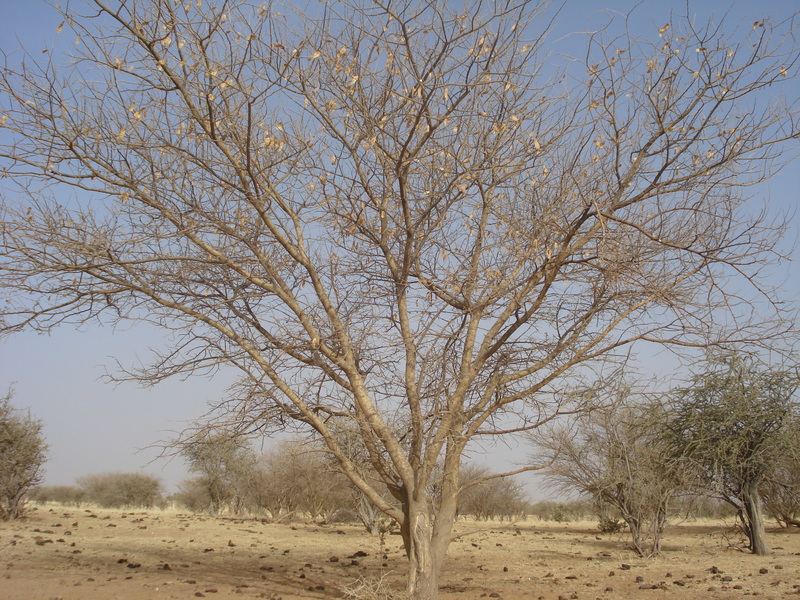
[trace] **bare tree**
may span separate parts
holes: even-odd
[[[739,353],[711,355],[705,371],[695,375],[690,385],[674,392],[666,436],[674,454],[689,459],[694,465],[701,487],[707,493],[728,503],[735,508],[753,553],[763,555],[771,553],[765,538],[764,518],[760,487],[776,469],[781,455],[795,452],[788,442],[797,408],[794,395],[800,381],[796,372],[769,367],[755,358]]]
[[[140,507],[151,508],[159,504],[162,499],[162,483],[158,477],[143,473],[118,473],[111,473],[93,474],[78,478],[76,482],[82,493],[82,500],[88,502],[97,504],[103,507],[118,508],[125,508]]]
[[[795,100],[780,102],[781,84],[797,76],[797,52],[791,23],[756,26],[729,38],[718,23],[699,24],[677,17],[637,38],[614,23],[587,38],[585,57],[554,70],[542,50],[553,15],[531,1],[480,3],[473,10],[446,3],[340,2],[285,17],[272,5],[92,1],[84,14],[69,13],[64,27],[80,40],[72,66],[28,55],[9,55],[2,73],[3,173],[21,192],[3,203],[0,263],[3,330],[49,329],[62,323],[148,321],[175,333],[151,366],[129,376],[152,384],[175,374],[212,373],[223,365],[241,370],[241,387],[219,418],[240,430],[283,428],[289,423],[318,432],[351,482],[399,525],[410,565],[407,591],[415,598],[433,598],[456,513],[461,455],[472,439],[523,432],[562,413],[580,409],[563,390],[571,378],[605,370],[645,343],[691,348],[743,339],[759,342],[783,330],[785,319],[759,272],[774,259],[782,224],[750,210],[742,190],[769,175],[785,140],[797,136]],[[352,421],[374,469],[397,502],[387,502],[341,448],[327,423],[331,417]],[[438,469],[440,502],[432,503],[428,491]]]
[[[528,505],[528,498],[522,486],[512,478],[502,477],[494,477],[492,472],[486,467],[473,465],[462,466],[461,472],[463,487],[458,498],[458,510],[460,515],[470,515],[478,520],[501,519],[510,520],[524,516]]]
[[[261,461],[261,483],[257,492],[262,499],[263,507],[269,507],[275,518],[282,513],[293,513],[313,518],[329,518],[340,509],[354,507],[350,483],[332,463],[329,458],[328,453],[317,444],[309,443],[302,440],[292,440],[283,442],[264,455]]]
[[[197,474],[197,480],[191,483],[186,483],[185,493],[194,492],[195,498],[200,490],[204,490],[209,503],[205,508],[211,513],[215,515],[226,507],[236,515],[243,511],[251,477],[257,462],[256,456],[247,441],[242,439],[228,431],[201,427],[193,430],[191,434],[178,442],[180,453],[186,460],[190,471]]]
[[[561,425],[536,432],[532,438],[539,452],[551,462],[545,473],[551,481],[568,490],[576,491],[613,507],[629,528],[634,551],[640,556],[651,557],[660,554],[662,535],[667,521],[669,504],[676,492],[688,484],[686,470],[679,459],[671,459],[660,434],[667,419],[658,404],[646,403],[623,387],[615,390],[620,396],[619,402],[577,417],[571,425]]]
[[[10,389],[4,398],[0,398],[0,520],[13,520],[23,515],[24,511],[26,494],[43,479],[43,466],[46,460],[48,447],[43,434],[43,424],[28,413],[16,409],[10,405],[13,394]]]

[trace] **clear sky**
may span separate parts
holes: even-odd
[[[13,382],[15,389],[14,406],[29,409],[45,422],[45,433],[51,448],[46,477],[47,484],[73,484],[77,476],[112,471],[142,471],[162,477],[170,491],[187,475],[181,460],[151,462],[160,454],[157,449],[138,450],[170,438],[170,431],[180,430],[183,424],[205,413],[208,403],[221,399],[230,378],[174,380],[147,390],[132,384],[116,385],[102,382],[104,371],[114,369],[116,359],[125,364],[147,359],[149,347],[160,346],[163,333],[151,327],[134,326],[128,331],[92,328],[78,331],[64,327],[47,336],[23,332],[0,341],[0,393]],[[9,53],[23,43],[34,56],[52,45],[61,18],[45,0],[0,0],[0,48]],[[700,16],[728,14],[729,23],[752,22],[770,15],[787,17],[800,6],[796,0],[731,1],[701,0],[690,3],[690,10]],[[598,24],[603,7],[626,13],[635,3],[631,1],[593,0],[567,0],[558,25],[559,32],[578,31]],[[757,198],[766,200],[771,208],[792,210],[797,205],[800,182],[800,161],[796,161],[781,174],[754,192]],[[637,23],[660,26],[667,21],[673,6],[679,12],[685,10],[686,0],[645,0],[639,3]],[[800,298],[800,271],[796,264],[786,264],[787,296]],[[497,452],[492,461],[522,460],[527,450],[514,446]],[[790,245],[796,241],[800,229],[796,219],[786,241]],[[73,0],[72,6],[80,6],[81,2]],[[800,83],[794,89],[800,94]]]

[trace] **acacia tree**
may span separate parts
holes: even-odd
[[[195,482],[186,484],[188,493],[189,488],[194,488],[194,492],[203,491],[209,503],[206,508],[215,515],[226,506],[237,515],[243,510],[250,482],[257,460],[255,454],[246,441],[228,431],[200,428],[179,443],[180,453],[188,463],[189,470],[199,476]]]
[[[0,398],[0,520],[13,520],[23,515],[24,511],[26,494],[43,479],[43,465],[46,460],[48,447],[43,434],[43,423],[29,414],[14,408],[10,403],[13,394],[10,390],[4,398]]]
[[[588,496],[615,509],[629,527],[634,551],[640,556],[651,557],[660,554],[662,535],[667,521],[669,505],[677,491],[688,484],[686,470],[679,459],[670,458],[660,432],[666,421],[661,405],[640,403],[625,389],[617,389],[622,397],[620,402],[579,416],[570,425],[549,428],[535,433],[533,440],[540,453],[550,461],[545,473],[549,480],[560,486]]]
[[[770,515],[785,527],[793,526],[800,527],[800,414],[795,413],[784,430],[784,452],[781,453],[771,471],[759,489],[763,499],[765,508]]]
[[[766,543],[760,486],[777,470],[782,455],[795,453],[790,429],[798,411],[794,394],[800,381],[794,371],[771,368],[752,358],[737,353],[711,357],[706,371],[696,375],[689,386],[676,390],[671,405],[666,437],[674,455],[686,458],[693,463],[701,488],[707,493],[728,503],[735,508],[753,553],[766,556],[771,551]]]
[[[793,526],[800,527],[800,458],[788,453],[778,458],[778,464],[771,476],[766,479],[759,488],[760,493],[763,499],[764,506],[769,515],[785,527]],[[797,449],[797,441],[793,447]]]
[[[3,173],[21,192],[4,201],[0,274],[3,330],[49,329],[61,323],[147,321],[175,332],[167,347],[133,377],[152,384],[175,374],[206,373],[226,364],[242,371],[241,387],[219,416],[238,430],[284,428],[288,422],[317,432],[353,484],[399,525],[410,565],[407,591],[416,598],[433,598],[456,513],[461,455],[473,439],[525,431],[563,412],[578,410],[563,382],[623,359],[640,342],[693,347],[739,339],[761,340],[781,329],[784,319],[759,277],[759,266],[770,263],[782,226],[748,210],[741,187],[766,177],[785,140],[795,136],[796,105],[777,101],[781,83],[797,75],[797,52],[790,24],[760,24],[730,39],[717,24],[698,25],[678,17],[638,38],[612,26],[588,38],[584,57],[556,71],[541,51],[552,15],[530,1],[481,3],[472,9],[439,2],[323,2],[315,11],[283,17],[270,4],[259,7],[234,0],[220,4],[92,0],[86,15],[68,14],[64,26],[81,40],[70,67],[50,58],[8,56],[2,73]],[[372,466],[397,502],[387,502],[342,449],[328,423],[351,420]],[[749,311],[752,298],[772,314]],[[435,476],[439,503],[428,496]]]

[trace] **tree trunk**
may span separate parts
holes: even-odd
[[[627,516],[625,520],[630,530],[632,542],[632,547],[638,556],[642,557],[646,557],[643,545],[643,541],[641,538],[641,532],[638,521],[637,519]]]
[[[409,565],[407,593],[412,600],[434,600],[438,598],[439,577],[449,543],[454,515],[440,509],[436,514],[436,524],[432,520],[432,512],[428,509],[427,503],[411,502],[406,506],[406,518],[401,530]]]
[[[761,500],[757,483],[749,483],[742,487],[742,500],[744,507],[745,518],[747,519],[746,528],[750,542],[750,548],[753,553],[759,555],[769,555],[771,552],[766,542],[764,518],[761,508]]]

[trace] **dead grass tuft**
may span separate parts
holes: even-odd
[[[359,579],[341,588],[345,598],[351,600],[409,600],[409,596],[404,592],[400,592],[392,590],[387,580],[387,572],[379,577],[359,577]]]

